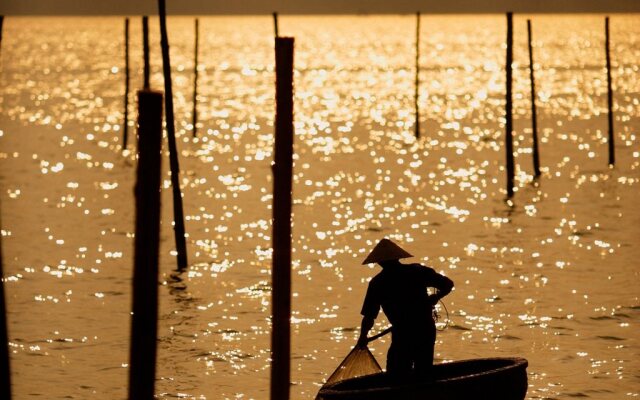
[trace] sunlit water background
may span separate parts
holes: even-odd
[[[394,238],[421,261],[454,279],[457,288],[446,300],[451,323],[438,337],[436,361],[495,356],[521,356],[529,359],[529,398],[630,398],[640,396],[639,273],[640,212],[636,206],[640,176],[639,122],[640,112],[640,15],[612,17],[612,43],[617,167],[607,167],[604,16],[533,16],[543,177],[537,183],[532,180],[526,17],[515,16],[515,136],[517,192],[511,204],[505,203],[503,130],[505,17],[501,16],[427,16],[422,19],[421,88],[422,139],[413,139],[414,16],[282,17],[280,32],[296,38],[292,357],[292,399],[310,399],[356,341],[366,283],[378,270],[359,264],[380,237]],[[120,156],[123,94],[123,18],[7,18],[2,46],[0,167],[2,212],[2,239],[15,399],[126,398],[131,293],[135,158]],[[193,18],[170,18],[169,29],[189,257],[189,271],[176,275],[170,190],[163,190],[159,348],[156,392],[159,398],[268,399],[270,328],[270,266],[274,89],[272,20],[266,17],[201,17],[199,139],[191,140]],[[131,25],[132,88],[141,87],[141,28],[137,17]],[[162,88],[157,18],[151,18],[152,86]],[[384,365],[388,337],[370,345],[378,360]],[[130,137],[134,136],[135,94],[131,94]],[[379,317],[375,330],[384,328],[387,322]]]

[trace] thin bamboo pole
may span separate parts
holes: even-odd
[[[533,152],[533,156],[534,176],[538,178],[541,174],[540,169],[539,153],[538,136],[537,121],[536,96],[533,53],[531,20],[527,19],[527,23],[528,39],[529,61],[530,82],[531,88],[531,108],[532,130]]]
[[[161,39],[165,93],[165,103],[166,125],[168,143],[172,190],[173,196],[174,228],[177,257],[177,264],[178,270],[184,270],[187,266],[187,259],[184,220],[181,190],[179,176],[180,172],[176,142],[175,133],[174,108],[173,105],[171,71],[167,30],[166,23],[166,17],[165,0],[158,0],[160,21]]]
[[[512,197],[514,193],[514,165],[513,142],[513,138],[512,131],[513,127],[512,116],[512,74],[513,52],[513,15],[510,11],[507,15],[507,39],[506,62],[506,117],[505,138],[506,160],[506,166],[507,196]]]
[[[294,38],[276,38],[276,102],[275,147],[273,171],[274,176],[273,197],[273,224],[272,295],[271,378],[270,395],[271,400],[288,400],[290,393],[290,326],[291,304],[291,231],[293,148],[293,66]]]
[[[607,16],[605,20],[605,45],[606,59],[607,81],[607,85],[608,93],[607,91],[608,113],[608,145],[609,165],[611,166],[615,165],[615,142],[613,114],[613,96],[611,72],[610,45],[609,17]]]
[[[420,56],[420,12],[416,12],[416,33],[415,56],[415,89],[414,98],[415,120],[415,137],[418,138],[420,137],[420,125],[419,102],[419,86],[420,82],[419,78],[420,68],[419,60]]]
[[[158,261],[160,218],[161,147],[162,135],[162,93],[148,90],[138,91],[138,150],[139,154],[135,192],[136,200],[136,220],[132,307],[130,356],[129,375],[129,400],[153,400],[155,380],[158,306]]]
[[[3,27],[4,15],[0,15],[0,46],[1,48],[2,39]]]
[[[144,67],[143,72],[143,77],[144,81],[143,86],[144,89],[150,89],[150,72],[149,49],[149,35],[148,16],[143,16],[142,20],[143,34],[143,63]]]
[[[273,12],[273,16],[274,28],[274,34],[276,38],[279,37],[279,27],[278,18],[278,14],[277,12]]]
[[[193,137],[197,137],[197,96],[198,74],[198,57],[199,35],[199,21],[196,17],[195,21],[194,30],[195,39],[194,40],[194,78],[193,99],[192,122],[193,129],[192,131]]]
[[[130,77],[129,54],[129,28],[130,24],[129,18],[125,18],[125,56],[124,54],[125,61],[125,82],[124,105],[124,118],[123,129],[122,148],[123,152],[127,148],[128,136],[128,119],[129,97]]]

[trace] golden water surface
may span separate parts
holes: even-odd
[[[295,138],[292,317],[292,399],[310,399],[356,341],[364,292],[377,267],[359,265],[379,238],[391,237],[417,257],[411,260],[429,265],[455,281],[455,291],[445,299],[451,323],[437,338],[436,362],[496,356],[520,356],[529,359],[529,399],[595,398],[616,399],[640,397],[639,270],[640,212],[637,203],[640,174],[640,15],[615,15],[611,20],[616,150],[616,168],[607,167],[606,78],[604,47],[604,16],[531,16],[533,22],[542,176],[537,182],[532,179],[530,102],[525,16],[515,16],[514,84],[516,176],[517,192],[511,202],[505,202],[504,142],[505,20],[504,16],[427,16],[422,19],[420,93],[422,138],[414,139],[414,16],[281,17],[280,34],[295,36]],[[0,109],[0,173],[2,240],[15,399],[111,399],[126,398],[134,227],[135,95],[130,96],[129,153],[121,156],[124,77],[123,18],[6,18],[1,52]],[[189,261],[188,271],[176,274],[170,190],[163,190],[160,314],[156,392],[159,398],[228,399],[267,399],[269,386],[271,223],[274,102],[273,31],[271,17],[212,17],[200,18],[199,137],[192,140],[193,18],[170,18],[169,29]],[[131,27],[132,88],[142,86],[140,20],[134,18]],[[152,86],[163,89],[157,19],[151,18]],[[383,366],[389,337],[372,342],[371,349]],[[171,187],[165,158],[163,188]],[[379,317],[374,332],[388,325]]]

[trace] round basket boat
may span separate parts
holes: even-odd
[[[340,399],[345,400],[452,400],[490,399],[495,400],[524,400],[527,390],[527,360],[522,358],[485,358],[464,360],[434,365],[433,372],[430,377],[421,379],[417,378],[395,379],[383,372],[324,385],[319,392],[317,399],[326,400]]]

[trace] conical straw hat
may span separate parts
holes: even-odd
[[[385,238],[378,243],[367,257],[362,264],[374,263],[378,263],[386,261],[402,259],[403,258],[413,257],[412,255],[404,250],[396,244],[390,240]]]

